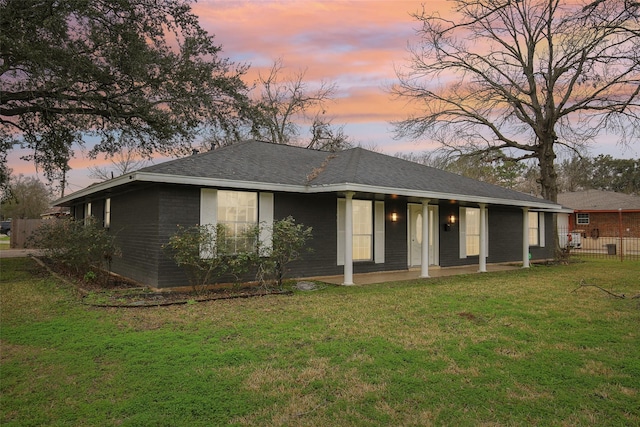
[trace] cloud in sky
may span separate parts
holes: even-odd
[[[415,37],[416,21],[409,14],[421,9],[421,2],[409,1],[237,1],[206,0],[194,5],[194,11],[200,18],[202,24],[222,46],[224,55],[238,62],[245,62],[251,65],[249,80],[255,80],[258,72],[266,73],[275,59],[282,58],[288,71],[306,70],[305,80],[311,83],[321,81],[336,82],[338,87],[336,101],[328,109],[328,114],[336,118],[336,123],[380,123],[399,118],[403,103],[394,102],[384,88],[395,81],[395,67],[405,61],[407,42]]]
[[[390,121],[403,119],[410,111],[404,101],[394,100],[385,88],[396,81],[395,68],[407,65],[408,58],[407,45],[418,40],[416,34],[419,24],[410,14],[422,12],[423,1],[371,0],[330,0],[318,1],[296,0],[281,1],[267,0],[242,1],[228,0],[200,0],[192,6],[202,25],[223,49],[221,56],[251,66],[246,82],[251,83],[256,80],[259,72],[267,74],[274,61],[280,57],[290,73],[306,70],[305,81],[311,84],[322,81],[335,82],[338,87],[335,101],[327,106],[327,114],[336,125],[345,125],[345,131],[355,142],[392,154],[399,152],[419,152],[436,148],[432,143],[394,140]],[[79,158],[71,161],[72,170],[70,181],[74,191],[93,182],[85,176],[88,164],[107,164],[106,159],[91,160]],[[597,147],[596,154],[601,152],[619,157],[638,157],[637,147],[622,153],[612,142]],[[9,163],[16,173],[32,174],[32,165],[19,160],[19,152],[10,154]],[[429,11],[446,15],[452,6],[447,0],[430,0],[425,4]]]

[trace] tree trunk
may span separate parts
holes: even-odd
[[[539,146],[538,157],[540,169],[540,180],[543,198],[557,203],[558,190],[557,173],[555,167],[555,162],[556,156],[554,150],[554,144],[553,137],[550,137],[548,141],[542,142]],[[558,229],[557,214],[553,214],[554,246],[554,256],[556,260],[561,259],[562,255],[562,251],[559,240]]]
[[[557,203],[558,190],[557,173],[555,167],[555,163],[556,155],[554,151],[554,143],[552,140],[540,143],[538,153],[538,158],[540,169],[540,180],[543,198]]]

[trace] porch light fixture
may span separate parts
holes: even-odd
[[[392,212],[394,213],[391,213],[391,221],[393,222],[397,222],[398,218],[398,214],[396,212]]]
[[[455,215],[451,215],[447,217],[447,222],[448,223],[444,224],[444,231],[450,231],[452,226],[455,224],[456,220],[456,219]]]

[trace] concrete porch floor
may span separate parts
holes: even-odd
[[[420,268],[413,268],[408,270],[393,271],[353,274],[354,285],[363,285],[397,281],[414,280],[420,277]],[[470,265],[472,266],[452,267],[447,267],[443,268],[437,267],[429,267],[429,278],[433,278],[465,274],[471,274],[478,273],[478,265]],[[520,269],[521,265],[507,264],[487,264],[487,272],[492,272],[514,270]],[[310,280],[317,280],[327,283],[339,285],[343,283],[343,275],[337,275],[335,276],[325,276],[310,278]]]

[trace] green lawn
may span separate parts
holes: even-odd
[[[10,245],[10,237],[3,234],[0,234],[0,250],[5,249],[9,249]]]
[[[157,308],[102,309],[81,305],[70,288],[48,277],[29,259],[1,260],[1,330],[0,422],[1,426],[56,425],[192,426],[196,425],[369,426],[481,425],[620,426],[640,425],[640,299],[616,299],[593,287],[576,289],[581,280],[629,296],[640,293],[640,262],[592,260],[567,266],[535,267],[528,270],[356,287],[328,287],[319,291],[249,299],[228,300]]]

